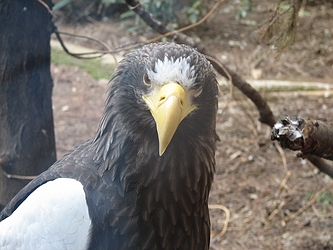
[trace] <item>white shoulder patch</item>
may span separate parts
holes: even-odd
[[[50,181],[40,186],[31,194],[27,198],[14,212],[11,216],[0,222],[0,249],[11,249],[15,250],[32,249],[38,249],[42,250],[49,249],[85,249],[88,247],[91,223],[86,202],[85,193],[80,182],[73,179],[64,178],[60,178],[53,181]]]
[[[158,60],[155,64],[154,70],[147,70],[147,72],[149,79],[159,85],[165,84],[166,82],[175,81],[179,82],[185,89],[189,89],[195,81],[195,76],[194,67],[189,64],[186,60],[186,58],[177,58],[175,61],[174,58],[168,58],[166,55],[163,61]]]

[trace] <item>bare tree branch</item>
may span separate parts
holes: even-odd
[[[200,44],[199,44],[192,38],[182,33],[180,32],[182,31],[168,29],[163,23],[158,20],[141,5],[139,1],[133,0],[127,0],[125,1],[129,8],[131,9],[145,22],[156,32],[163,35],[148,41],[149,43],[155,41],[162,39],[163,37],[170,36],[174,35],[174,40],[178,43],[182,43],[187,44],[193,47],[197,47],[200,51],[204,51],[204,46]],[[217,5],[216,7],[223,2],[224,2],[224,0],[220,0]],[[212,13],[209,13],[205,16],[209,15],[208,16]]]
[[[275,124],[271,136],[272,140],[278,140],[282,147],[290,149],[296,151],[301,151],[298,157],[306,157],[309,155],[313,155],[327,159],[333,160],[333,126],[322,121],[316,120],[312,120],[311,118],[303,119],[301,118],[291,119],[287,117],[280,122]]]
[[[228,79],[229,79],[228,74],[231,76],[233,85],[236,87],[254,103],[257,108],[259,112],[259,120],[263,123],[268,125],[272,128],[276,121],[276,120],[268,104],[256,90],[239,75],[235,72],[228,68],[227,66],[223,65],[223,69],[221,66],[222,64],[215,58],[211,56],[206,56],[207,58],[212,64],[217,72]]]
[[[299,6],[299,0],[292,0],[290,5],[286,10],[281,9],[280,3],[278,3],[275,11],[271,18],[260,26],[257,32],[258,37],[261,42],[270,45],[274,45],[277,49],[282,50],[288,48],[295,43],[297,29],[297,25]]]
[[[330,164],[325,160],[321,158],[314,155],[308,155],[307,158],[308,160],[322,172],[326,174],[332,178],[333,178],[333,168],[331,164]]]
[[[287,117],[274,125],[272,132],[271,139],[279,141],[280,145],[285,148],[295,151],[301,151],[297,155],[298,157],[307,158],[312,163],[321,171],[333,178],[333,166],[327,163],[323,158],[330,160],[333,160],[333,126],[322,121],[317,120],[297,118],[293,119]]]

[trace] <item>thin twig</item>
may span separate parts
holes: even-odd
[[[274,144],[278,151],[281,157],[284,169],[285,169],[285,172],[289,172],[288,166],[287,165],[287,161],[283,150],[280,145],[277,141],[274,141]]]
[[[291,175],[291,171],[289,171],[286,158],[284,152],[279,143],[276,142],[275,145],[281,157],[284,169],[285,169],[286,174],[284,178],[281,182],[279,186],[278,190],[275,195],[276,199],[278,199],[279,198],[287,183]],[[281,201],[279,204],[268,217],[267,220],[272,220],[275,215],[280,211],[285,204],[285,201]]]
[[[56,30],[55,29],[55,33],[62,47],[66,53],[76,58],[83,59],[92,59],[99,58],[105,55],[106,54],[112,54],[124,50],[124,47],[112,50],[104,43],[98,39],[87,36],[81,35],[76,35],[64,32],[60,32]],[[98,50],[90,52],[78,53],[73,53],[69,51],[62,39],[60,35],[61,34],[75,36],[77,37],[89,39],[97,42],[102,45],[107,50],[98,51]],[[140,43],[130,44],[130,46],[125,49],[129,49],[137,47],[146,44],[158,41],[163,38],[166,37],[182,32],[186,30],[191,29],[203,23],[214,12],[220,4],[221,4],[226,0],[220,0],[220,1],[213,6],[213,7],[202,19],[195,23],[184,27],[177,30],[171,31],[162,35],[156,37],[152,39],[148,40],[143,43]],[[94,55],[96,56],[84,57],[89,55]],[[227,72],[226,70],[226,74],[228,74]]]
[[[216,204],[209,204],[209,209],[218,209],[223,210],[226,216],[225,221],[224,219],[224,224],[222,229],[221,232],[216,235],[212,236],[212,238],[218,237],[222,237],[226,232],[228,227],[228,225],[230,218],[230,212],[228,208],[222,205]]]
[[[58,31],[59,34],[61,34],[74,37],[87,39],[88,40],[94,41],[101,45],[102,46],[108,51],[112,51],[112,49],[108,46],[109,45],[99,39],[89,36],[85,35],[81,35],[69,33],[68,32]]]
[[[87,7],[85,7],[83,11],[80,11],[80,14],[75,18],[74,18],[73,22],[75,23],[79,21],[82,17],[86,16],[89,17],[89,12],[94,6],[96,1],[92,1]]]
[[[11,174],[7,173],[5,169],[4,170],[4,166],[9,164],[9,161],[14,160],[12,159],[10,160],[8,159],[12,157],[1,156],[3,157],[0,157],[0,170],[5,177],[6,175],[6,178],[11,179],[27,180],[31,180],[35,178],[37,176],[33,176],[19,175]]]
[[[221,4],[226,0],[220,0],[220,1],[216,3],[208,13],[201,19],[197,22],[184,27],[177,30],[174,30],[161,35],[147,41],[146,43],[150,43],[158,41],[162,39],[163,38],[171,36],[176,34],[193,28],[200,25],[207,20],[218,7]]]
[[[277,199],[281,194],[282,192],[285,188],[286,184],[288,181],[291,175],[291,172],[289,171],[287,171],[285,176],[281,183],[280,183],[278,191],[275,196],[276,196]]]
[[[318,218],[322,219],[324,216],[321,214],[320,213],[316,207],[315,208],[315,204],[314,203],[311,207],[314,213]]]
[[[104,42],[96,38],[90,36],[73,34],[65,32],[60,32],[62,31],[55,30],[54,32],[56,35],[62,47],[66,53],[77,58],[82,59],[92,59],[101,57],[106,54],[111,54],[115,62],[117,62],[117,60],[111,48]],[[60,34],[75,37],[82,38],[97,42],[99,44],[107,50],[100,52],[100,55],[96,56],[88,57],[83,57],[84,55],[88,55],[89,53],[96,54],[96,50],[95,52],[81,53],[75,53],[69,52],[68,48],[65,45],[61,37],[60,38]]]
[[[26,180],[32,180],[38,176],[32,176],[20,175],[10,174],[6,172],[2,169],[3,174],[7,177],[5,178],[11,179]]]
[[[229,96],[226,104],[224,108],[223,108],[221,113],[219,117],[222,117],[224,113],[228,107],[230,103],[233,98],[233,84],[232,77],[222,63],[215,58],[212,57],[208,55],[205,55],[205,56],[208,60],[212,62],[212,61],[215,62],[216,66],[219,66],[225,73],[227,77],[226,77],[229,84]],[[219,87],[220,96],[221,96],[221,92]]]
[[[92,59],[99,58],[106,54],[107,53],[112,53],[109,49],[110,48],[106,47],[107,49],[106,51],[97,52],[79,53],[74,53],[69,51],[60,35],[60,33],[69,35],[82,37],[96,41],[99,40],[94,38],[86,36],[81,36],[67,33],[63,33],[56,30],[54,32],[64,51],[69,55],[79,59]],[[99,55],[88,57],[83,57],[84,55],[88,55],[91,54],[101,54]],[[99,43],[103,45],[103,47],[104,47],[103,43],[100,40]]]
[[[283,219],[282,224],[286,224],[285,223],[290,221],[294,219],[305,211],[315,203],[320,195],[328,189],[332,187],[333,186],[333,182],[330,182],[317,192],[312,198],[305,206],[301,208],[296,212],[295,213],[288,216]]]
[[[285,186],[291,175],[291,173],[288,168],[286,157],[284,152],[279,143],[275,141],[275,145],[281,157],[284,169],[285,169],[286,175],[282,181],[279,186],[279,188],[276,194],[276,198],[278,198],[282,192],[285,187]]]
[[[53,12],[50,8],[45,2],[41,0],[36,0],[45,7],[52,16],[53,16]]]
[[[282,209],[285,204],[285,201],[281,201],[278,206],[278,207],[274,209],[268,217],[267,220],[270,221],[271,221],[276,214]]]

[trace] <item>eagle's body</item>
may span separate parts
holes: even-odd
[[[118,67],[110,85],[103,117],[96,135],[79,146],[59,160],[20,191],[0,214],[0,249],[18,249],[23,246],[34,246],[30,249],[179,249],[200,250],[209,249],[210,227],[208,205],[208,198],[215,168],[215,143],[217,139],[215,131],[215,121],[218,93],[216,80],[211,66],[201,54],[186,46],[169,43],[161,43],[148,45],[127,55]],[[163,116],[170,111],[159,112],[158,108],[164,103],[154,106],[155,101],[175,104],[188,110],[181,113],[176,129],[163,128],[169,121]],[[177,99],[182,94],[168,94],[155,98],[170,81],[177,90],[180,85],[186,95],[185,99]],[[171,136],[163,136],[171,132]],[[60,190],[57,185],[63,186]],[[53,193],[52,188],[58,191]]]

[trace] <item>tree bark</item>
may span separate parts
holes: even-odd
[[[140,1],[134,0],[125,0],[126,3],[131,10],[132,10],[145,22],[156,32],[160,34],[165,34],[174,30],[172,30],[166,27],[163,23],[158,20],[150,13],[145,9],[143,5],[140,4]],[[198,48],[199,51],[203,52],[205,48],[203,44],[199,44],[192,38],[180,32],[178,32],[174,37],[176,42],[179,43],[184,43],[190,46]]]
[[[244,95],[250,99],[257,108],[259,115],[259,121],[271,127],[275,124],[276,120],[267,102],[263,98],[258,91],[253,88],[248,82],[238,74],[230,69],[226,65],[220,66],[222,65],[217,59],[212,56],[206,56],[211,63],[219,74],[227,79],[229,78],[228,74],[230,75],[232,84],[240,90]]]
[[[6,205],[10,200],[28,181],[26,177],[36,175],[48,168],[56,159],[52,104],[51,98],[53,85],[50,70],[50,38],[52,30],[52,17],[45,5],[36,0],[2,0],[0,4],[0,46],[1,50],[0,57],[0,206]],[[51,0],[43,0],[47,5],[51,6]]]
[[[310,118],[305,119],[299,118],[291,119],[287,117],[275,124],[272,130],[271,139],[279,141],[280,145],[284,148],[287,148],[294,151],[300,151],[297,155],[298,157],[307,158],[312,163],[321,171],[333,178],[333,166],[325,162],[324,158],[333,161],[333,125],[319,120],[313,120]]]
[[[287,117],[280,122],[275,124],[271,136],[272,140],[278,140],[282,147],[290,149],[296,151],[302,151],[299,155],[301,157],[305,157],[309,155],[313,155],[330,160],[333,160],[333,125],[324,122],[319,120],[312,120],[311,118],[303,119],[301,118],[291,119]]]

